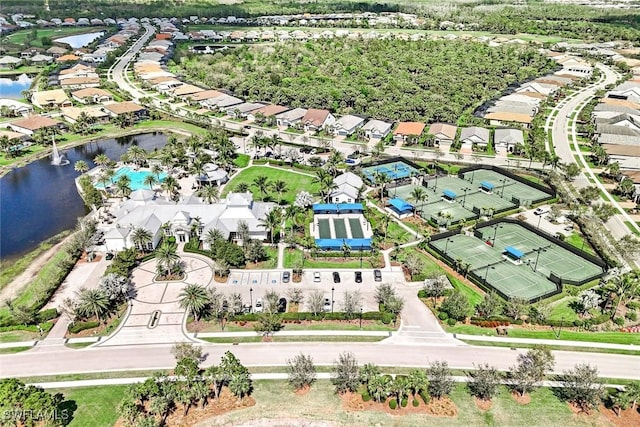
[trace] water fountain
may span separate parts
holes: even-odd
[[[69,164],[70,163],[68,159],[63,155],[59,154],[59,153],[56,146],[55,140],[55,136],[52,136],[53,144],[53,151],[51,164],[57,166],[64,166]]]

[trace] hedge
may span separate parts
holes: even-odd
[[[47,309],[42,311],[37,314],[37,321],[40,322],[44,322],[57,318],[59,314],[58,315],[57,309],[53,308],[49,309]]]
[[[315,315],[310,312],[303,312],[289,313],[290,312],[280,314],[281,321],[300,321],[313,320],[317,321],[326,320],[348,320],[344,312],[322,313]],[[382,313],[373,311],[375,312],[366,312],[362,314],[362,320],[379,320],[383,321],[387,320],[389,323],[393,321],[393,315],[389,313]],[[259,320],[259,313],[250,313],[248,314],[244,314],[231,316],[228,320],[237,322],[244,321],[250,322]],[[354,313],[350,320],[359,319],[360,315]]]
[[[407,398],[403,398],[401,401],[401,407],[405,408],[406,407],[408,403],[408,399]]]
[[[430,397],[427,392],[426,390],[421,390],[419,394],[420,398],[422,399],[425,404],[428,404],[430,399]]]
[[[366,402],[371,400],[372,398],[368,392],[366,390],[362,392],[361,396],[363,401]]]
[[[6,326],[0,327],[0,332],[21,331],[35,332],[39,332],[37,325],[10,325]],[[51,322],[46,322],[39,324],[43,331],[47,332],[51,330],[54,324]]]
[[[394,410],[397,408],[397,403],[396,399],[391,399],[389,402],[389,407]]]
[[[419,402],[418,400],[414,398],[412,401],[412,405],[413,407],[417,407],[419,406]]]
[[[95,321],[89,321],[87,322],[77,322],[72,325],[69,325],[68,330],[69,332],[74,334],[80,332],[84,330],[95,328],[99,326],[101,322]]]

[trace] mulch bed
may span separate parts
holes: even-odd
[[[492,405],[492,401],[490,400],[485,400],[474,397],[475,404],[480,410],[485,411],[489,410],[490,409]]]
[[[512,398],[519,404],[522,405],[526,405],[530,403],[531,401],[531,396],[528,394],[523,395],[525,396],[521,396],[521,394],[515,391],[514,390],[511,394]]]
[[[621,427],[635,427],[640,426],[640,407],[637,406],[636,409],[629,408],[620,412],[621,415],[619,417],[612,409],[608,409],[602,405],[599,408],[600,413],[609,421],[615,425]]]
[[[438,400],[432,399],[426,406],[423,401],[418,397],[420,405],[415,408],[412,404],[412,400],[409,399],[407,406],[403,408],[399,405],[396,409],[391,409],[388,404],[389,398],[387,401],[378,403],[372,400],[365,402],[360,394],[348,392],[340,395],[343,404],[343,408],[348,411],[375,411],[384,412],[390,415],[401,416],[409,414],[423,414],[446,417],[456,417],[458,413],[457,407],[449,398],[445,398]]]

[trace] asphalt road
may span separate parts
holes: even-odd
[[[287,360],[300,353],[310,354],[316,364],[331,364],[343,350],[353,352],[360,363],[374,363],[385,366],[426,366],[432,361],[447,360],[452,368],[466,369],[485,362],[504,370],[514,365],[519,352],[508,348],[461,346],[448,346],[409,344],[361,343],[296,342],[292,343],[265,343],[230,345],[224,344],[207,344],[202,347],[208,355],[204,365],[217,364],[225,351],[230,350],[247,366],[284,366]],[[107,371],[117,371],[137,369],[169,369],[176,364],[170,352],[171,345],[140,345],[138,346],[92,348],[77,350],[60,347],[52,347],[45,352],[26,352],[0,356],[0,377],[12,377]],[[557,372],[571,368],[577,363],[589,363],[598,367],[600,376],[640,380],[640,358],[636,356],[576,352],[554,351]]]

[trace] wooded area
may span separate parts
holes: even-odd
[[[332,39],[301,43],[242,46],[212,55],[198,56],[184,55],[180,61],[188,80],[213,88],[226,88],[249,100],[260,100],[297,107],[329,109],[336,114],[361,114],[381,119],[409,121],[413,120],[457,122],[464,112],[468,115],[482,103],[500,94],[511,84],[533,78],[552,70],[555,64],[532,48],[513,45],[493,47],[480,43],[457,41],[348,40]]]

